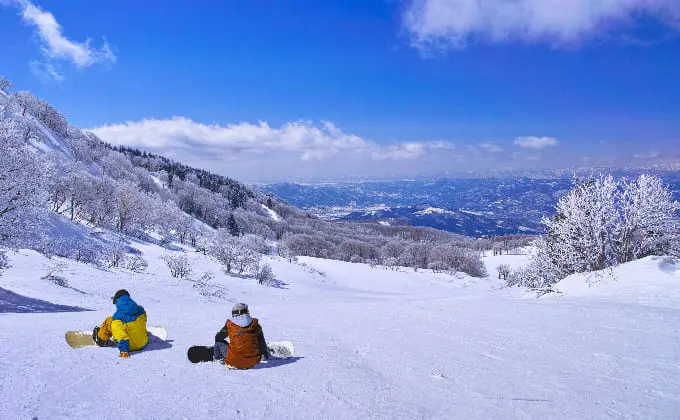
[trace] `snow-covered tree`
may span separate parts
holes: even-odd
[[[19,217],[40,215],[43,211],[43,207],[46,202],[44,187],[44,175],[47,169],[43,161],[36,156],[25,144],[21,139],[20,127],[13,120],[5,119],[0,122],[0,240],[21,234],[19,224],[14,223]]]
[[[428,264],[427,268],[433,271],[433,273],[441,273],[446,271],[450,268],[446,262],[440,261],[433,261]]]
[[[246,234],[241,237],[241,241],[245,244],[244,245],[254,250],[260,254],[265,254],[269,251],[269,247],[264,239],[260,236],[252,234]]]
[[[230,214],[228,218],[227,224],[227,228],[229,232],[232,236],[239,236],[241,231],[237,223],[233,214]]]
[[[133,255],[126,258],[124,262],[123,267],[127,269],[136,273],[140,273],[145,271],[148,267],[148,262],[140,255]]]
[[[122,266],[127,256],[127,248],[122,242],[118,242],[113,244],[106,248],[102,255],[102,262],[106,267],[111,268],[118,268]]]
[[[100,164],[104,172],[104,174],[116,180],[133,179],[134,175],[133,176],[134,169],[129,159],[123,154],[115,151],[111,151],[101,159]]]
[[[508,285],[518,284],[531,287],[546,287],[573,273],[597,270],[650,255],[673,253],[679,242],[680,220],[678,203],[673,201],[669,190],[658,177],[643,174],[634,181],[622,180],[617,182],[610,175],[584,181],[576,181],[574,188],[556,204],[556,217],[544,219],[548,234],[535,242],[536,250],[529,267],[511,274],[508,278]]]
[[[117,187],[116,183],[110,178],[105,176],[100,178],[93,178],[89,188],[83,191],[82,209],[88,220],[96,226],[114,228],[115,226]]]
[[[116,189],[115,211],[116,231],[130,233],[141,226],[145,221],[143,215],[143,211],[147,210],[146,205],[145,195],[138,189],[136,185],[130,182],[121,182]]]
[[[424,243],[420,242],[416,242],[409,245],[404,249],[404,251],[400,257],[401,263],[407,266],[415,268],[426,268],[428,263],[429,255],[431,248],[429,244]]]
[[[227,273],[230,273],[233,267],[241,254],[244,247],[237,237],[232,236],[228,230],[224,229],[218,229],[215,233],[212,239],[209,253],[214,257],[222,264],[223,264]]]
[[[245,272],[256,272],[258,268],[261,257],[261,254],[256,251],[245,244],[241,241],[241,246],[238,250],[234,263],[234,267],[238,272],[239,274],[243,274]]]
[[[394,257],[389,257],[385,259],[384,264],[385,267],[396,270],[397,268],[398,270],[399,263],[398,259]]]
[[[505,264],[501,264],[496,267],[498,274],[498,276],[499,280],[503,280],[506,281],[511,272],[509,265]]]
[[[2,250],[0,250],[0,276],[2,273],[2,271],[8,268],[9,268],[9,264],[8,259],[4,251]]]
[[[0,75],[0,90],[6,91],[12,88],[13,86],[12,82],[6,78],[4,76]]]
[[[275,278],[272,268],[269,264],[263,264],[257,271],[255,276],[258,281],[258,283],[262,285],[266,285],[273,281]]]
[[[616,207],[617,184],[612,176],[604,176],[594,180],[577,181],[576,186],[565,196],[558,201],[556,208],[556,216],[552,218],[545,218],[544,222],[548,233],[546,242],[551,249],[555,258],[554,262],[557,267],[566,274],[602,269],[614,263],[615,259],[611,245],[619,222]]]
[[[393,240],[388,242],[383,246],[382,251],[383,255],[388,258],[391,257],[395,258],[399,258],[402,254],[404,250],[404,245],[401,243]]]
[[[657,177],[644,174],[635,180],[622,182],[619,201],[620,223],[616,230],[613,246],[617,261],[621,263],[626,262],[657,253],[667,253],[674,248],[674,242],[680,241],[678,234],[680,225],[679,211],[680,207],[679,203],[673,201],[670,189]]]
[[[167,254],[161,257],[161,258],[166,264],[170,270],[172,277],[182,279],[187,278],[191,275],[192,271],[191,266],[188,259],[186,255],[182,254],[172,255],[174,254]]]

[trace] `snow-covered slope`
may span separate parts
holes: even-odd
[[[657,296],[672,299],[677,290],[678,272],[669,260],[649,259],[620,268],[616,279],[632,291],[623,297],[616,287],[577,287],[578,279],[568,279],[560,285],[564,293],[553,298],[528,299],[515,289],[497,289],[497,281],[422,272],[371,269],[368,265],[304,258],[296,264],[270,257],[280,287],[263,287],[253,280],[224,275],[217,264],[198,253],[189,252],[196,280],[211,272],[215,276],[205,284],[171,278],[160,257],[167,251],[145,243],[131,243],[150,262],[146,274],[101,269],[67,260],[49,259],[28,250],[10,253],[12,267],[0,278],[0,419],[41,418],[287,418],[296,419],[419,418],[460,419],[479,418],[673,418],[680,410],[680,312],[671,305],[656,303],[647,298],[637,300],[634,291],[657,287]],[[186,361],[186,349],[193,344],[210,344],[236,301],[245,301],[260,320],[268,340],[293,340],[297,357],[284,362],[272,362],[249,371],[230,371],[218,364],[192,365]],[[119,288],[127,288],[149,314],[149,323],[168,327],[169,342],[152,346],[126,360],[119,359],[115,349],[89,348],[74,350],[65,345],[64,332],[70,329],[91,329],[113,312],[109,297]],[[524,256],[486,257],[490,272],[498,263],[521,264]],[[68,280],[69,289],[39,278],[50,271]]]
[[[587,297],[596,296],[603,299],[610,299],[616,301],[623,300],[639,302],[652,306],[662,306],[680,309],[680,262],[670,257],[658,257],[652,256],[603,271],[569,276],[557,285],[557,289],[566,296],[575,297]]]

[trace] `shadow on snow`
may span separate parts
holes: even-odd
[[[42,300],[28,297],[0,288],[0,313],[43,313],[66,312],[76,312],[89,311],[91,310],[79,307],[55,304]]]
[[[294,363],[303,358],[303,357],[294,356],[289,358],[271,358],[265,363],[261,363],[257,365],[251,369],[266,369],[278,367]]]
[[[174,347],[171,343],[175,340],[163,340],[149,333],[149,342],[145,348],[139,351],[139,353],[143,353],[151,351],[165,350]],[[131,354],[134,355],[134,353]]]

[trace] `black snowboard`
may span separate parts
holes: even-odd
[[[214,347],[210,346],[193,346],[188,349],[187,355],[189,360],[193,363],[208,362],[212,362],[213,360]]]

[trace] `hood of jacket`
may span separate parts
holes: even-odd
[[[251,316],[249,316],[251,315],[246,313],[235,317],[232,317],[231,321],[235,324],[242,328],[246,328],[247,327],[251,324],[253,320]]]
[[[120,320],[124,322],[132,322],[145,312],[143,307],[137,304],[128,296],[122,296],[116,300],[116,306],[117,309],[113,317],[113,320]]]

